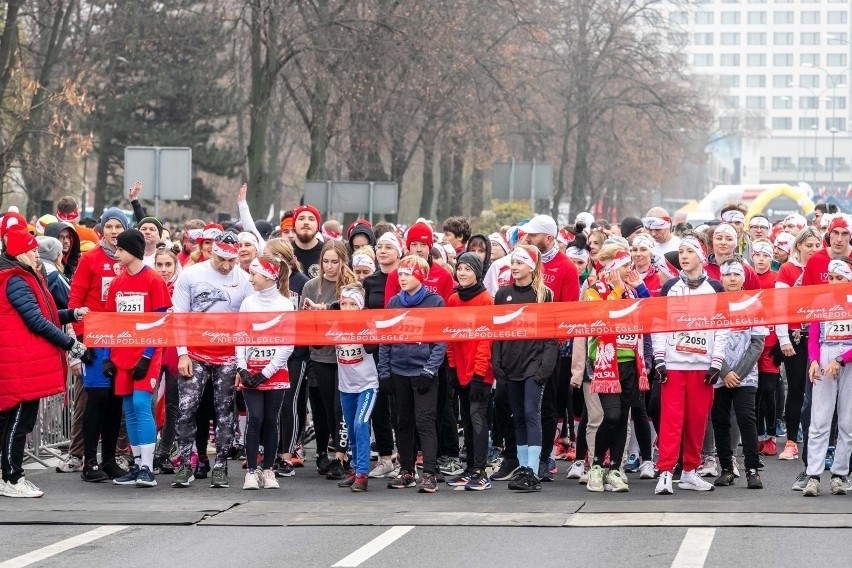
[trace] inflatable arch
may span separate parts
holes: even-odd
[[[772,201],[779,197],[788,197],[797,204],[805,216],[813,212],[815,205],[808,195],[800,189],[784,184],[768,188],[758,194],[749,205],[746,215],[746,227],[752,216],[762,213]]]

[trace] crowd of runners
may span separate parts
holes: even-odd
[[[547,302],[607,301],[852,282],[850,217],[820,203],[809,218],[795,213],[775,222],[763,215],[750,215],[742,203],[725,204],[718,219],[695,227],[674,223],[661,207],[613,225],[584,212],[562,229],[548,215],[536,215],[488,234],[472,233],[468,218],[453,216],[437,224],[420,218],[409,226],[359,219],[345,227],[307,203],[284,213],[278,224],[252,219],[244,185],[237,194],[238,217],[228,224],[191,219],[176,227],[148,215],[137,199],[141,185],[129,190],[134,222],[120,208],[108,208],[99,219],[82,218],[74,197],[61,198],[56,211],[29,222],[14,209],[2,215],[0,283],[5,287],[0,362],[1,496],[38,497],[44,493],[23,475],[23,448],[37,418],[39,399],[68,389],[73,405],[70,448],[56,472],[78,474],[83,480],[149,488],[164,483],[181,489],[203,483],[221,489],[237,478],[244,490],[275,489],[293,475],[320,475],[351,491],[416,488],[427,495],[446,485],[478,492],[496,487],[535,493],[554,480],[564,459],[566,476],[593,492],[627,492],[633,479],[645,479],[659,496],[679,490],[705,491],[738,484],[755,490],[764,487],[760,473],[769,459],[802,460],[802,471],[792,486],[806,496],[819,496],[824,469],[831,494],[847,494],[852,443],[852,321],[545,340],[466,340],[437,343],[113,348],[85,348],[85,317],[92,312],[141,313],[167,311],[197,313],[324,311],[400,308],[469,307]]]

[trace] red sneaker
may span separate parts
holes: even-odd
[[[768,438],[770,439],[765,440],[762,448],[761,453],[765,456],[774,456],[778,453],[776,441],[772,438]]]
[[[576,447],[574,443],[570,442],[566,448],[566,454],[565,459],[572,462],[576,460]]]

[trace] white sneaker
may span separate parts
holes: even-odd
[[[264,489],[276,489],[280,488],[279,482],[277,482],[274,471],[270,470],[263,470],[261,476],[262,476],[263,486]]]
[[[588,477],[587,490],[593,492],[605,492],[605,482],[604,484],[605,475],[603,468],[595,464],[590,470]]]
[[[6,484],[6,482],[1,479],[0,480],[0,496],[2,496],[5,490]]]
[[[584,485],[588,483],[590,470],[584,468],[584,472],[583,473],[580,477],[578,481],[579,484],[583,484]]]
[[[250,470],[246,472],[243,488],[245,490],[256,490],[260,489],[260,485],[257,473],[258,472]]]
[[[654,462],[649,460],[642,462],[639,468],[640,479],[653,479],[655,475],[655,466]]]
[[[583,460],[577,460],[572,463],[567,474],[567,479],[580,479],[585,472],[585,465]]]
[[[63,473],[82,472],[83,468],[83,464],[81,459],[74,456],[70,456],[66,459],[58,464],[55,469],[57,473]]]
[[[740,472],[738,468],[738,463],[736,458],[735,456],[732,460],[732,468],[733,474],[735,478],[739,478],[740,476]]]
[[[718,469],[718,465],[715,456],[710,455],[705,457],[697,471],[697,474],[702,477],[718,477],[719,474]]]
[[[672,478],[672,472],[661,472],[659,478],[658,482],[655,489],[655,495],[673,495]]]
[[[23,477],[21,477],[16,484],[6,482],[2,492],[3,496],[15,498],[37,498],[42,497],[44,493],[37,487]]]
[[[371,471],[369,472],[368,477],[373,478],[382,478],[387,477],[393,472],[395,468],[394,464],[392,460],[385,460],[379,459],[377,463]]]
[[[694,471],[689,472],[685,471],[682,474],[678,485],[680,489],[699,491],[710,491],[714,490],[714,486],[710,483],[706,481]]]
[[[626,477],[620,470],[610,470],[606,476],[605,490],[613,492],[628,492],[629,489]]]

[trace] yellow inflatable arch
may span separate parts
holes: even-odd
[[[775,187],[767,189],[760,193],[750,204],[746,216],[746,221],[745,225],[748,226],[749,221],[752,216],[762,213],[771,201],[779,197],[784,196],[789,197],[798,205],[805,215],[812,213],[815,207],[814,202],[805,194],[800,190],[789,185],[780,185]]]

